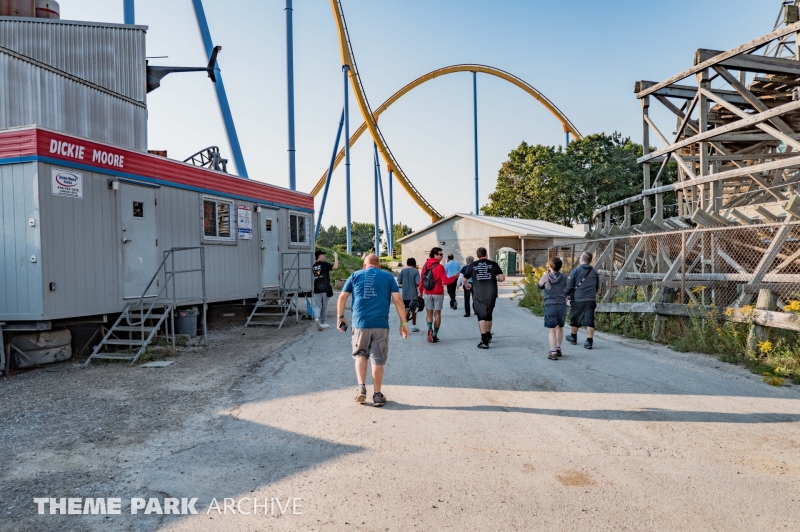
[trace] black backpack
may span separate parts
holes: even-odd
[[[436,285],[435,278],[431,270],[426,267],[424,271],[422,280],[423,288],[428,291],[433,290]]]

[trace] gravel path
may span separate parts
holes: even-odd
[[[661,346],[598,334],[593,351],[566,345],[563,360],[549,362],[543,321],[508,300],[509,285],[495,312],[495,339],[490,350],[478,350],[477,322],[445,308],[440,344],[430,345],[419,332],[403,342],[396,333],[397,317],[391,319],[393,333],[384,391],[390,402],[382,409],[354,404],[355,382],[348,350],[349,335],[302,325],[280,331],[215,332],[211,349],[184,353],[166,370],[99,365],[82,371],[67,363],[0,382],[0,400],[7,415],[0,423],[0,494],[3,530],[748,530],[797,530],[800,505],[800,395],[797,387],[772,388],[745,370],[701,355],[675,353]],[[131,515],[128,507],[118,516],[37,516],[32,497],[197,497],[198,516]],[[269,504],[256,515],[208,510],[211,500],[244,499],[240,509],[250,511],[254,497]],[[298,515],[285,510],[288,499],[296,499]]]

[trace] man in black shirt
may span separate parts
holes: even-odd
[[[498,287],[496,283],[505,281],[505,276],[497,263],[487,259],[487,250],[481,246],[476,252],[478,259],[467,266],[463,274],[464,279],[472,279],[471,283],[465,281],[464,286],[473,293],[473,309],[479,321],[479,327],[481,334],[481,341],[477,347],[488,350],[492,337],[492,315],[498,294]]]
[[[313,300],[313,309],[315,316],[315,321],[317,329],[321,331],[329,327],[326,321],[328,299],[333,295],[330,279],[330,271],[338,268],[338,255],[334,250],[334,264],[326,262],[326,255],[324,251],[316,249],[315,254],[316,261],[312,267],[312,274],[314,279]]]

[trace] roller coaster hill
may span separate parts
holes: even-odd
[[[634,89],[641,106],[643,146],[658,144],[665,147],[649,150],[638,160],[643,166],[642,192],[596,210],[584,244],[570,249],[554,248],[551,253],[572,258],[583,249],[593,252],[602,281],[600,311],[653,313],[657,315],[699,315],[711,308],[725,310],[733,319],[798,331],[796,316],[781,311],[788,302],[800,298],[800,73],[798,0],[782,5],[781,16],[771,32],[727,51],[697,49],[693,66],[660,82],[638,81]],[[674,118],[674,125],[658,125],[649,114],[653,105],[664,106]],[[677,181],[663,183],[668,164],[677,165]],[[633,225],[632,215],[643,213],[643,222]]]

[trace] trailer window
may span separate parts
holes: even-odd
[[[203,228],[205,237],[215,239],[233,239],[231,228],[231,220],[232,202],[205,199],[203,202]]]
[[[300,244],[304,245],[308,243],[308,237],[307,233],[308,227],[308,216],[303,214],[295,213],[290,213],[289,217],[290,235],[290,244]]]
[[[134,201],[133,204],[133,217],[138,218],[144,218],[144,203],[142,202]]]

